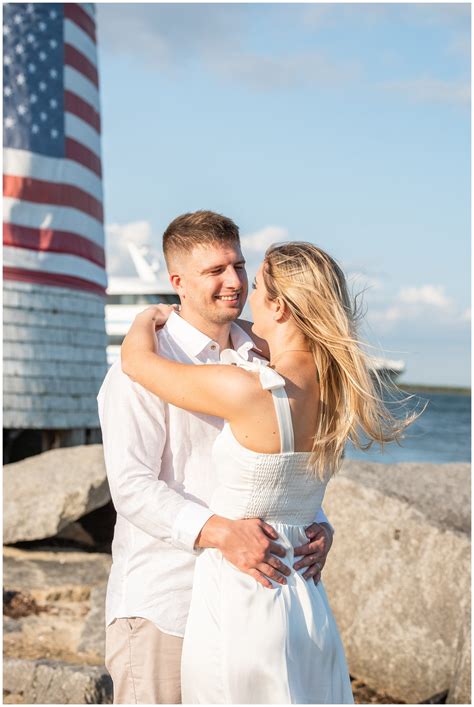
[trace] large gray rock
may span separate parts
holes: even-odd
[[[470,537],[466,531],[469,527],[469,464],[434,465],[424,464],[385,465],[345,461],[342,472],[329,484],[324,506],[327,514],[336,530],[334,545],[328,558],[323,578],[341,633],[351,673],[376,690],[384,690],[395,698],[410,703],[421,702],[450,688],[455,670],[460,628],[467,614],[470,590]],[[470,697],[461,687],[457,696],[469,703]],[[458,685],[465,684],[459,675]]]
[[[106,585],[103,584],[92,589],[90,600],[90,609],[85,621],[81,634],[78,650],[85,653],[95,655],[101,657],[103,661],[105,657],[105,613]]]
[[[78,601],[89,598],[93,588],[105,584],[107,580],[111,564],[111,555],[96,553],[72,552],[57,551],[53,552],[33,552],[14,548],[4,547],[3,558],[3,581],[5,590],[14,590],[27,593],[40,602],[54,601],[60,598]]]
[[[72,664],[59,661],[43,660],[36,661],[11,658],[5,658],[4,663],[3,689],[7,693],[18,695],[22,698],[22,702],[28,704],[108,704],[112,702],[112,684],[111,679],[104,667]]]
[[[459,633],[459,639],[454,668],[454,673],[450,689],[447,698],[447,704],[466,704],[471,693],[471,616],[470,611],[467,611]]]
[[[93,510],[105,505],[110,500],[110,496],[103,457],[102,445],[84,445],[82,446],[56,449],[4,466],[4,543],[14,543],[22,541],[50,538],[67,525]]]
[[[56,551],[30,551],[8,546],[4,548],[4,577],[6,609],[12,618],[6,618],[4,625],[4,658],[15,658],[28,659],[30,668],[34,660],[45,659],[79,665],[103,666],[105,629],[104,612],[106,581],[111,563],[111,556],[104,554]],[[18,702],[16,695],[22,692],[21,685],[16,685],[12,677],[8,703]]]
[[[433,464],[425,463],[401,463],[392,465],[345,460],[342,475],[407,503],[418,510],[425,516],[430,519],[430,523],[438,525],[443,528],[469,533],[471,529],[471,498],[470,463],[460,463]]]

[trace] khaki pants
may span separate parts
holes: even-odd
[[[163,633],[150,621],[137,617],[115,619],[106,629],[105,665],[113,680],[114,704],[181,704],[180,670],[181,664],[182,638]]]

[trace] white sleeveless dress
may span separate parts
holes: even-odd
[[[272,392],[279,424],[282,450],[279,454],[258,454],[238,444],[227,422],[214,443],[212,457],[218,471],[218,485],[209,504],[216,514],[233,519],[260,517],[273,526],[279,534],[279,542],[288,550],[284,561],[292,570],[285,586],[273,582],[274,589],[266,588],[225,560],[218,549],[206,549],[197,557],[190,610],[185,632],[182,660],[182,703],[187,704],[353,704],[351,685],[343,648],[322,582],[317,585],[302,578],[304,569],[297,572],[291,568],[295,560],[292,548],[308,541],[303,529],[312,523],[324,497],[326,483],[307,473],[308,453],[294,452],[293,432],[289,402],[284,389],[285,380],[261,361],[245,362],[234,351],[226,350],[220,359],[259,372],[262,386]]]

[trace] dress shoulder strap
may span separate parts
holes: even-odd
[[[284,387],[280,387],[271,390],[272,395],[279,428],[280,436],[281,453],[294,452],[294,434],[289,400]]]
[[[269,367],[268,362],[256,358],[251,361],[245,360],[236,352],[231,349],[226,349],[221,353],[220,362],[226,364],[237,365],[247,370],[259,373],[260,382],[263,388],[271,391],[275,408],[280,434],[280,439],[281,453],[294,452],[294,434],[289,400],[285,390],[285,379],[273,369]]]

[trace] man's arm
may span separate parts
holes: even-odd
[[[324,512],[324,511],[321,507],[318,511],[315,518],[314,523],[319,524],[326,524],[334,533],[334,528],[333,528]]]
[[[195,552],[195,540],[202,527],[213,513],[207,508],[185,498],[159,478],[160,464],[166,438],[164,405],[161,400],[146,391],[123,374],[119,364],[115,364],[109,372],[99,393],[98,400],[104,452],[108,480],[113,502],[118,513],[126,518],[134,525],[150,535],[190,552]]]

